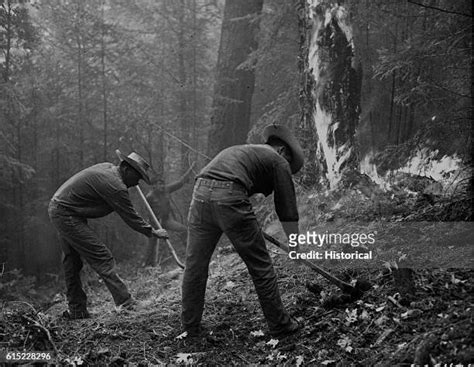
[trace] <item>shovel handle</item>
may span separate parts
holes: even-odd
[[[135,187],[144,204],[145,204],[146,209],[151,218],[154,225],[159,229],[163,229],[163,228],[158,220],[151,207],[139,186],[135,186]],[[183,269],[185,268],[184,264],[180,261],[169,239],[165,239],[165,241],[175,261],[178,265],[180,267]]]
[[[334,284],[344,292],[347,293],[351,293],[355,291],[355,288],[349,284],[343,281],[329,273],[315,264],[305,259],[299,259],[298,261],[309,267],[328,280]],[[279,241],[272,236],[264,232],[263,231],[264,238],[289,254],[289,247]]]

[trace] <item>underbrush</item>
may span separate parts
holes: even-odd
[[[17,272],[2,275],[0,290],[2,298],[0,318],[1,348],[11,351],[50,351],[55,355],[54,364],[69,365],[153,366],[158,365],[280,365],[296,366],[317,365],[329,366],[366,365],[384,366],[418,364],[467,364],[473,362],[472,308],[474,291],[472,263],[472,222],[460,221],[468,210],[458,202],[444,205],[442,201],[432,203],[413,193],[378,193],[369,197],[355,188],[349,188],[341,193],[321,193],[298,188],[301,233],[373,233],[376,242],[362,246],[344,243],[332,243],[319,246],[309,243],[301,245],[301,251],[324,250],[344,251],[348,253],[372,251],[372,259],[368,261],[311,260],[346,282],[353,284],[356,279],[363,279],[373,286],[359,298],[334,303],[327,300],[341,299],[339,290],[307,267],[290,259],[280,250],[268,244],[269,251],[274,260],[283,302],[290,313],[302,321],[302,332],[288,338],[274,339],[270,337],[247,268],[228,242],[223,240],[214,255],[210,268],[203,323],[207,330],[206,336],[197,340],[182,338],[180,321],[181,303],[180,287],[182,271],[171,263],[145,268],[133,263],[119,263],[119,273],[127,282],[131,291],[140,301],[140,308],[132,312],[114,307],[110,295],[103,284],[95,275],[87,273],[85,284],[93,319],[68,321],[61,316],[67,306],[61,281],[53,278],[40,287],[34,279]],[[254,201],[258,218],[264,230],[284,241],[282,229],[274,212],[272,198],[256,197]],[[451,216],[456,222],[434,221]]]

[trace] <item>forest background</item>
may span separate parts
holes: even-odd
[[[447,197],[448,215],[437,219],[472,220],[472,155],[472,2],[439,0],[419,1],[348,0],[334,4],[328,1],[278,0],[269,1],[171,0],[152,1],[64,0],[20,2],[5,0],[0,3],[0,273],[23,272],[39,282],[60,273],[59,240],[47,217],[47,203],[60,184],[80,169],[102,161],[118,162],[113,151],[141,153],[167,183],[177,179],[196,161],[195,174],[224,146],[259,141],[259,131],[270,122],[291,126],[304,144],[307,163],[295,179],[300,199],[313,193],[334,192],[356,185],[369,198],[381,190],[397,187],[422,193],[429,200]],[[143,262],[145,239],[129,230],[115,214],[92,223],[119,261],[127,260]],[[192,180],[172,199],[174,218],[184,223],[192,189]],[[183,237],[172,238],[184,249]],[[421,182],[422,189],[412,188]]]

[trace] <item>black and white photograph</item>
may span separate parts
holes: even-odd
[[[463,0],[0,0],[0,366],[329,366],[411,366],[474,367],[473,81],[473,2]]]

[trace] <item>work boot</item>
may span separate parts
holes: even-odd
[[[188,328],[178,337],[176,338],[181,339],[192,340],[196,339],[200,339],[204,338],[209,335],[208,329],[202,326],[198,326],[196,327]]]
[[[283,328],[275,330],[270,332],[270,335],[274,338],[283,338],[292,335],[296,333],[301,330],[301,325],[296,320],[292,318],[289,324]]]
[[[126,301],[116,307],[119,307],[123,309],[131,311],[135,309],[138,305],[138,301],[135,298],[131,297],[130,298],[126,300]]]

